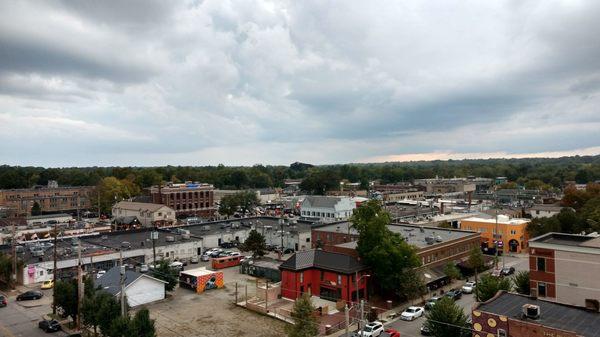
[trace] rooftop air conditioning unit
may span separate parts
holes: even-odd
[[[174,242],[175,240],[176,239],[172,236],[166,236],[165,240],[167,241],[165,242]]]
[[[524,317],[531,319],[537,319],[540,317],[541,311],[539,306],[537,305],[530,304],[526,304],[522,306],[522,313]]]
[[[190,239],[190,234],[188,233],[185,234],[184,235],[183,233],[182,238],[186,240]]]

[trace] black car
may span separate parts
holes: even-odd
[[[46,332],[56,332],[62,329],[58,321],[54,320],[43,320],[38,323],[38,327]]]
[[[225,248],[227,249],[236,247],[234,246],[236,245],[232,242],[222,242],[220,245],[221,248]]]
[[[27,291],[17,296],[16,300],[18,301],[27,300],[34,300],[39,299],[43,297],[43,293],[42,293],[38,291]]]
[[[453,290],[449,290],[445,295],[445,296],[450,298],[456,301],[462,297],[462,291],[459,289],[451,289]]]
[[[501,270],[501,275],[504,276],[508,276],[514,274],[515,270],[515,268],[513,267],[506,267]]]
[[[6,307],[7,305],[7,300],[5,296],[1,295],[0,296],[0,307]]]

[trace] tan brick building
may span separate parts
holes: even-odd
[[[23,216],[30,215],[33,205],[37,202],[40,206],[43,213],[57,213],[70,212],[87,209],[91,208],[90,195],[94,189],[93,186],[59,187],[54,183],[47,186],[22,189],[14,189],[0,190],[0,206],[7,207],[18,216]]]

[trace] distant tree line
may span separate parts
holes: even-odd
[[[48,168],[36,167],[0,166],[0,189],[31,187],[35,185],[46,185],[49,180],[56,180],[61,185],[81,186],[86,185],[98,185],[103,178],[114,177],[120,180],[128,180],[142,189],[163,181],[181,182],[186,181],[198,181],[214,184],[217,188],[232,189],[282,187],[285,179],[305,179],[301,187],[305,190],[318,194],[333,189],[338,189],[340,180],[362,183],[365,189],[369,180],[381,179],[383,183],[394,183],[437,176],[446,177],[458,177],[473,176],[493,178],[499,176],[506,176],[508,180],[529,188],[539,188],[562,187],[565,181],[574,181],[584,183],[600,180],[600,156],[577,156],[545,159],[506,159],[427,161],[395,163],[331,165],[317,166],[301,163],[294,163],[289,166],[273,166],[255,165],[250,167],[206,166],[121,167]]]
[[[562,209],[560,213],[551,217],[539,218],[532,219],[526,228],[530,237],[534,237],[545,234],[549,232],[557,232],[574,234],[596,232],[600,232],[600,184],[590,183],[585,190],[578,190],[573,187],[567,187],[563,198],[561,202],[566,208]]]

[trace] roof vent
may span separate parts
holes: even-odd
[[[438,242],[442,242],[443,241],[442,237],[438,235],[437,237],[436,235],[435,241]]]
[[[522,307],[522,312],[523,316],[530,319],[534,319],[534,320],[539,318],[541,314],[540,308],[538,305],[528,304],[524,304]]]
[[[165,240],[167,241],[165,242],[174,242],[175,240],[176,239],[172,236],[166,236]]]

